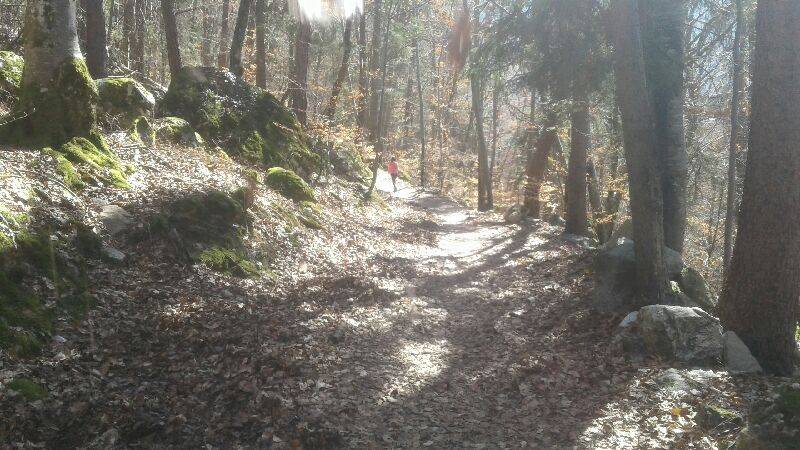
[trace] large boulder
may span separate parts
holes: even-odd
[[[135,119],[139,117],[152,115],[155,105],[154,96],[136,80],[126,77],[109,77],[96,80],[99,96],[99,106],[104,121],[117,125],[121,128],[126,129],[131,127]]]
[[[664,305],[648,305],[639,310],[637,320],[640,334],[645,348],[649,354],[661,357],[669,360],[692,364],[704,365],[717,363],[722,355],[722,328],[718,319],[699,308],[693,308]]]
[[[717,303],[717,299],[712,293],[708,284],[701,274],[694,268],[686,266],[682,269],[678,279],[676,280],[680,289],[695,305],[709,312],[716,310]]]
[[[10,51],[0,51],[0,102],[6,102],[16,98],[20,87],[24,65],[24,61],[22,57]]]
[[[593,301],[596,308],[603,311],[616,312],[625,312],[638,307],[635,291],[636,281],[635,253],[633,241],[624,239],[620,244],[601,250],[594,259],[594,275],[595,287],[593,293]],[[683,267],[682,259],[680,254],[670,249],[665,247],[664,256],[667,268],[667,273],[670,279],[677,278]]]
[[[155,121],[155,136],[158,141],[165,141],[190,146],[200,146],[204,144],[204,140],[192,127],[186,120],[176,117],[164,117]]]
[[[205,138],[213,144],[221,147],[230,155],[254,162],[262,162],[268,167],[284,167],[306,177],[318,168],[319,157],[311,151],[311,141],[293,114],[268,92],[251,85],[227,71],[209,67],[185,67],[172,79],[168,90],[159,106],[159,113],[165,116],[175,116],[184,118]]]
[[[273,167],[268,170],[265,179],[265,184],[286,198],[299,202],[310,202],[315,203],[316,201],[313,189],[300,177],[292,171],[279,167]]]

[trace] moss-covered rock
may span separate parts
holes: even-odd
[[[201,135],[194,130],[187,120],[176,117],[165,117],[156,120],[154,127],[155,129],[155,138],[160,141],[163,141],[190,146],[202,146],[205,142]]]
[[[116,124],[122,129],[126,129],[132,126],[134,120],[140,116],[147,116],[152,114],[155,106],[154,96],[136,80],[126,77],[110,77],[96,80],[99,96],[99,104],[102,121],[111,124]]]
[[[88,137],[96,131],[97,118],[96,107],[98,100],[98,93],[96,85],[90,75],[82,58],[71,58],[60,64],[48,86],[42,86],[35,84],[23,85],[19,91],[19,99],[12,113],[13,118],[0,128],[0,144],[14,144],[34,147],[59,146],[74,137]]]
[[[133,120],[129,133],[130,137],[134,140],[148,146],[153,146],[156,141],[156,131],[149,119],[145,116],[139,116]]]
[[[60,147],[59,152],[71,163],[86,168],[81,174],[85,181],[101,181],[119,188],[130,188],[126,175],[127,169],[121,163],[102,137],[100,136],[93,141],[82,137],[73,138]],[[65,166],[65,173],[70,172]]]
[[[341,176],[362,183],[368,183],[371,179],[372,174],[370,169],[360,154],[356,149],[338,148],[332,152],[331,158],[331,162],[336,173]]]
[[[186,67],[172,79],[169,89],[159,108],[164,114],[185,118],[201,135],[233,156],[259,160],[269,167],[279,166],[289,168],[306,177],[316,170],[319,164],[319,156],[311,151],[311,142],[293,114],[268,92],[252,86],[228,72],[209,67]]]
[[[283,196],[289,199],[300,202],[316,202],[314,192],[308,184],[299,176],[291,170],[278,167],[268,169],[265,180],[265,184]]]
[[[16,99],[21,84],[24,65],[24,61],[22,57],[10,51],[0,51],[0,102],[9,102]]]
[[[304,201],[300,203],[297,214],[297,217],[300,222],[307,227],[313,229],[321,229],[323,226],[323,218],[321,209],[317,203],[309,201]]]
[[[243,252],[236,250],[218,247],[212,247],[201,252],[198,257],[200,261],[213,270],[233,276],[245,278],[258,276],[260,272],[257,266],[249,260]]]
[[[800,380],[795,379],[778,388],[776,393],[770,398],[763,400],[752,408],[747,426],[738,437],[735,448],[739,450],[784,449],[800,449]]]
[[[45,388],[39,384],[27,378],[16,378],[8,384],[9,388],[15,391],[22,396],[25,400],[30,401],[40,400],[47,397],[47,392]]]

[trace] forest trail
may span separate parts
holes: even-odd
[[[589,317],[581,299],[587,287],[583,274],[585,249],[556,235],[546,224],[523,228],[506,226],[493,215],[480,215],[451,201],[401,184],[393,196],[430,216],[405,230],[418,238],[415,248],[384,256],[372,298],[343,299],[333,309],[334,321],[339,324],[333,335],[337,343],[336,364],[330,365],[305,400],[320,407],[319,415],[343,436],[342,443],[351,448],[420,447],[445,448],[515,448],[574,445],[587,420],[606,402],[613,375],[606,372],[613,364],[598,333],[603,333],[603,324]],[[384,172],[378,180],[378,189],[391,193],[393,186]]]

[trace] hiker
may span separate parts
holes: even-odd
[[[396,180],[399,174],[399,168],[396,157],[392,156],[388,164],[387,170],[391,176],[394,190],[394,192],[397,192]]]

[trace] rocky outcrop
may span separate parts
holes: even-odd
[[[598,310],[619,313],[625,313],[641,305],[635,294],[636,275],[634,242],[628,239],[622,238],[614,244],[607,244],[598,253],[594,261],[594,277],[593,304]],[[715,311],[716,301],[703,277],[695,270],[684,265],[680,254],[666,247],[664,247],[664,256],[668,277],[672,282],[672,291],[667,301],[670,305],[701,308],[707,311]]]
[[[0,51],[0,102],[8,102],[13,101],[17,97],[21,82],[24,65],[24,61],[22,57],[10,51]]]
[[[204,140],[192,127],[186,120],[176,117],[167,117],[156,120],[154,127],[156,140],[163,141],[190,146],[200,146],[204,144]]]
[[[132,126],[135,119],[141,116],[151,116],[155,106],[155,98],[147,89],[134,79],[125,77],[110,77],[96,80],[99,96],[99,106],[101,114],[101,118],[104,122],[119,126],[119,128],[126,129]]]
[[[229,72],[209,67],[185,67],[172,79],[168,90],[159,106],[160,115],[185,118],[197,132],[214,145],[223,148],[229,155],[253,162],[259,162],[269,167],[281,167],[292,170],[305,178],[318,169],[319,156],[311,151],[311,141],[293,114],[268,92],[250,85]]]
[[[722,328],[718,320],[701,309],[666,305],[650,305],[630,314],[619,324],[615,338],[615,342],[620,345],[629,359],[638,360],[648,356],[655,356],[666,360],[701,366],[716,365],[721,358],[723,349]]]

